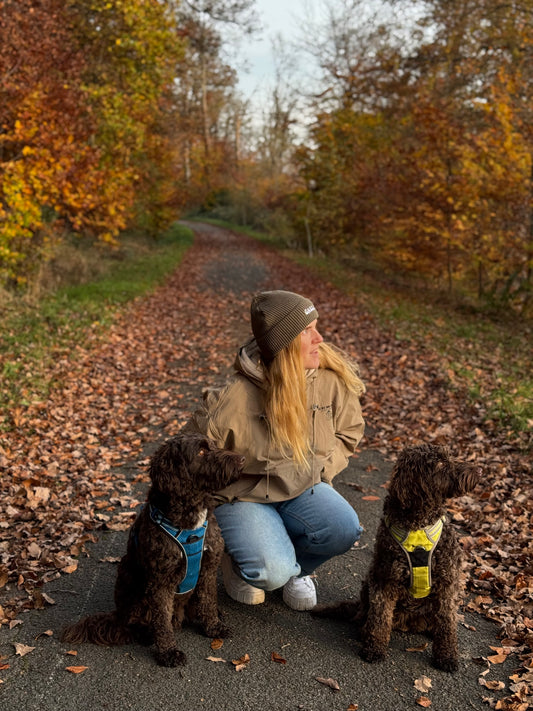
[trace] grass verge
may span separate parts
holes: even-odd
[[[119,253],[104,253],[100,256],[97,276],[74,285],[63,286],[44,296],[34,303],[14,298],[0,308],[1,329],[0,348],[0,376],[2,383],[0,394],[0,429],[8,429],[11,423],[8,413],[46,398],[52,383],[48,378],[51,363],[63,354],[72,352],[76,345],[84,341],[89,333],[94,337],[103,334],[120,306],[154,288],[178,266],[193,241],[192,230],[176,223],[157,240],[147,239],[138,235],[125,235]]]

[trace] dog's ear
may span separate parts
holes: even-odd
[[[451,498],[464,495],[473,490],[479,482],[481,478],[481,468],[477,465],[470,462],[459,462],[451,460],[448,465],[449,470],[448,475],[448,487],[447,498]]]
[[[412,447],[403,449],[399,455],[391,476],[391,481],[389,487],[389,495],[397,500],[402,509],[411,510],[421,507],[428,496],[430,485],[425,458],[417,448]]]
[[[171,438],[162,444],[152,456],[150,462],[149,473],[153,486],[160,491],[174,491],[179,482],[187,475],[187,468],[183,448],[183,443],[181,437],[176,436]]]

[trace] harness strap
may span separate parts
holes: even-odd
[[[436,523],[423,529],[409,531],[390,523],[387,518],[386,522],[388,529],[394,539],[400,546],[406,555],[408,560],[410,572],[410,584],[409,591],[414,598],[424,598],[431,592],[431,562],[432,556],[441,536],[446,517],[442,516]]]
[[[184,594],[189,592],[194,589],[198,581],[201,567],[201,563],[204,547],[204,541],[208,523],[207,518],[201,527],[194,529],[178,529],[167,519],[163,515],[157,508],[149,504],[150,514],[151,520],[156,524],[176,542],[181,549],[185,557],[186,567],[185,576],[178,586],[175,594]]]

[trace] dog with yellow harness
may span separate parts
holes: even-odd
[[[313,616],[352,620],[361,628],[361,657],[367,661],[374,662],[385,659],[392,629],[429,634],[433,637],[432,661],[437,668],[450,672],[458,670],[457,615],[463,588],[462,568],[463,556],[455,529],[446,516],[446,499],[467,494],[474,489],[480,478],[480,469],[475,465],[452,458],[447,448],[433,443],[405,447],[400,454],[393,470],[376,538],[372,564],[362,587],[359,599],[315,606],[312,611]]]

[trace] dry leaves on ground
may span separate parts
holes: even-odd
[[[526,675],[533,667],[533,525],[533,476],[524,441],[487,416],[489,403],[470,406],[466,395],[428,341],[426,347],[402,341],[379,327],[361,305],[297,265],[247,239],[214,230],[200,236],[175,274],[158,290],[126,307],[103,339],[90,331],[84,344],[74,343],[68,352],[57,352],[51,378],[56,383],[48,402],[40,402],[27,392],[28,405],[11,414],[14,430],[0,435],[0,574],[1,623],[12,624],[21,610],[52,604],[42,592],[42,585],[76,569],[77,559],[102,530],[127,530],[138,505],[135,487],[146,482],[147,450],[183,425],[207,384],[223,384],[238,345],[249,335],[248,310],[253,290],[282,287],[305,294],[318,305],[322,335],[356,356],[368,390],[362,401],[369,433],[360,446],[376,449],[391,459],[407,442],[430,441],[447,443],[455,454],[477,462],[483,467],[483,483],[474,494],[452,502],[451,519],[466,532],[461,540],[469,561],[470,609],[499,623],[503,646],[512,646],[516,665]],[[254,263],[268,264],[271,278],[256,279],[251,286],[249,272]],[[488,353],[486,370],[475,375],[481,381],[494,376]],[[217,275],[222,266],[242,272]]]

